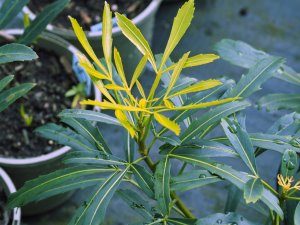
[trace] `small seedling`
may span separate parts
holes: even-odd
[[[21,104],[20,108],[20,112],[21,118],[22,118],[24,122],[27,127],[30,127],[33,121],[33,116],[26,113],[25,111],[24,104]]]
[[[86,107],[83,105],[80,106],[80,101],[86,98],[85,90],[86,88],[86,84],[84,83],[80,83],[75,86],[74,86],[65,93],[65,97],[73,97],[72,103],[71,106],[73,108],[77,108],[79,106],[83,109]]]

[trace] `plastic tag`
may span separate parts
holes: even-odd
[[[77,54],[73,54],[72,67],[73,70],[77,78],[80,83],[86,83],[86,95],[89,96],[91,95],[92,82],[91,79],[86,71],[79,65],[79,61],[77,56],[75,55]]]

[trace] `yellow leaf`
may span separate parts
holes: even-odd
[[[132,79],[130,85],[130,89],[132,89],[132,88],[138,79],[142,72],[147,62],[147,60],[148,56],[146,55],[144,56],[143,56],[141,60],[137,66],[132,77]]]
[[[112,96],[111,96],[107,90],[104,86],[103,82],[99,80],[97,81],[93,81],[95,86],[100,90],[101,94],[103,94],[103,96],[105,96],[110,102],[115,103],[115,101]]]
[[[158,113],[154,113],[154,116],[157,121],[163,126],[167,128],[173,132],[178,136],[180,133],[181,128],[180,127],[178,124],[173,121],[172,121],[163,115]]]
[[[163,100],[166,107],[169,108],[175,108],[174,104],[170,101],[166,99]]]
[[[141,32],[134,24],[134,23],[123,15],[117,13],[115,14],[116,16],[118,25],[122,31],[122,32],[138,49],[143,55],[147,55],[149,59],[149,60],[153,67],[155,71],[157,70],[155,60],[149,44]]]
[[[126,115],[122,110],[117,110],[116,109],[115,114],[117,118],[120,122],[127,130],[133,139],[136,135],[136,133],[133,125],[131,124]]]
[[[205,108],[217,105],[223,104],[225,103],[234,101],[239,99],[241,98],[236,97],[234,98],[228,98],[220,100],[210,101],[212,102],[207,102],[196,104],[187,105],[187,106],[178,107],[170,109],[164,109],[157,111],[160,112],[161,112],[173,110],[185,110],[196,109]]]
[[[126,91],[127,89],[123,87],[113,84],[108,84],[104,86],[106,89],[119,91],[119,90]]]
[[[102,29],[102,43],[103,51],[107,66],[108,67],[110,76],[112,77],[112,66],[111,62],[112,48],[112,12],[111,12],[109,4],[105,1],[104,12],[103,10]]]
[[[105,74],[107,74],[107,70],[106,69],[101,63],[97,57],[89,43],[83,30],[78,23],[77,20],[69,16],[70,20],[72,24],[73,29],[78,39],[82,46],[88,54],[93,60],[101,69]]]
[[[137,79],[136,84],[138,89],[140,94],[141,94],[142,97],[146,99],[145,93],[143,88],[139,81]]]
[[[189,53],[189,52],[183,55],[183,56],[176,65],[176,66],[173,72],[171,77],[170,82],[166,91],[164,99],[165,97],[166,99],[168,95],[172,89],[178,79],[183,68],[183,66],[185,63],[188,57]]]
[[[123,63],[122,65],[122,60],[118,51],[115,47],[114,49],[114,58],[116,67],[119,75],[123,83],[123,86],[127,87],[128,86],[127,84],[126,77],[124,72]]]
[[[218,80],[210,79],[211,80],[201,81],[184,89],[180,91],[169,96],[167,97],[170,98],[174,97],[176,96],[190,93],[195,92],[197,92],[205,90],[218,86],[222,84],[222,82]]]
[[[114,104],[109,102],[101,102],[93,100],[84,100],[80,102],[80,104],[87,105],[91,105],[98,106],[103,109],[119,110],[130,111],[141,111],[150,113],[152,113],[144,109],[132,106],[127,106],[118,104]]]
[[[195,56],[194,56],[187,59],[186,63],[184,64],[184,68],[186,68],[198,66],[205,64],[207,64],[213,62],[215,60],[220,58],[220,57],[214,54],[200,54]],[[174,69],[176,65],[177,64],[174,64],[164,70],[164,73]]]
[[[173,23],[170,36],[166,47],[161,61],[160,70],[162,69],[170,55],[181,39],[190,25],[193,17],[195,8],[194,7],[194,0],[190,0],[187,2],[181,7],[176,16]]]

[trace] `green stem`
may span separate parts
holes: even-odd
[[[175,192],[171,192],[171,198],[174,200],[176,200],[176,205],[182,212],[187,218],[195,218],[195,217],[189,210],[182,201],[177,195]],[[139,147],[139,151],[141,155],[147,157],[144,159],[146,163],[153,173],[154,171],[155,173],[155,165],[151,159],[148,155],[144,155],[147,150],[146,146],[144,141],[139,141],[138,143]]]
[[[286,196],[285,198],[289,200],[293,200],[300,201],[300,197],[294,197]]]
[[[261,180],[264,186],[265,186],[272,192],[277,196],[279,195],[277,191],[273,188],[266,182],[263,180]]]

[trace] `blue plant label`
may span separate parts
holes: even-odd
[[[86,83],[86,95],[89,96],[91,95],[92,83],[91,79],[87,72],[79,65],[79,61],[77,56],[75,55],[77,54],[73,54],[72,67],[73,70],[77,78],[80,83]]]
[[[102,31],[102,22],[91,26],[90,29],[92,32],[97,32]],[[117,25],[117,20],[114,16],[112,19],[112,27],[116,27]]]

